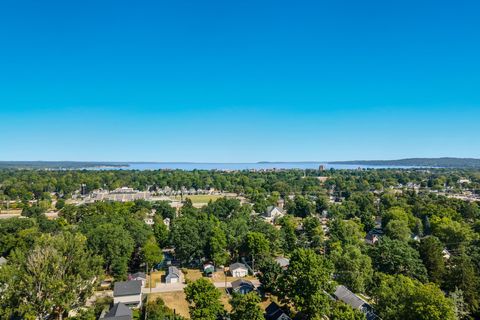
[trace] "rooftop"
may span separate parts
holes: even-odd
[[[131,280],[133,281],[115,282],[114,287],[114,297],[123,296],[133,295],[137,295],[141,294],[142,282],[143,281],[137,280]]]
[[[132,318],[132,312],[127,306],[122,303],[118,303],[114,305],[113,306],[104,317],[105,319],[118,320],[131,320]]]

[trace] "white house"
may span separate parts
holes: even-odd
[[[279,218],[283,217],[285,215],[284,211],[280,208],[275,206],[268,206],[264,214],[264,218],[268,221],[272,222]]]
[[[229,270],[232,276],[235,277],[246,277],[248,274],[248,268],[242,263],[236,262],[238,263],[234,263],[229,266]]]
[[[130,280],[132,281],[115,282],[113,295],[114,299],[113,304],[122,303],[131,308],[140,308],[142,304],[142,281],[138,280]]]
[[[183,279],[183,273],[178,268],[174,266],[170,266],[168,269],[168,272],[165,278],[165,282],[168,283],[182,283]]]
[[[449,258],[450,260],[451,255],[449,251],[445,248],[442,251],[442,252],[444,259],[448,260]]]

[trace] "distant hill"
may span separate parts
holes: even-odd
[[[470,158],[463,158],[444,157],[440,158],[411,158],[395,160],[364,160],[346,161],[342,161],[328,162],[334,164],[367,165],[390,166],[414,166],[431,167],[454,168],[480,168],[480,159]]]
[[[86,168],[109,167],[121,167],[128,166],[128,163],[108,162],[102,162],[68,161],[0,161],[0,169],[77,169]]]

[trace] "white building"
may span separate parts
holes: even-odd
[[[246,277],[248,274],[248,268],[242,263],[236,262],[238,263],[234,263],[229,266],[229,270],[232,276],[235,277]]]
[[[271,206],[267,207],[265,214],[264,212],[264,217],[267,221],[272,222],[273,222],[277,219],[282,217],[286,214],[284,212],[281,208],[274,206]]]
[[[114,304],[122,303],[131,308],[140,308],[142,304],[142,281],[138,280],[133,280],[131,281],[115,282],[113,295],[114,299]]]
[[[168,283],[182,283],[183,279],[183,273],[178,268],[174,266],[170,266],[168,269],[168,272],[165,278],[165,282]]]

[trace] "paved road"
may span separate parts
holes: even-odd
[[[176,283],[170,284],[162,283],[157,285],[157,287],[153,288],[142,288],[142,293],[146,294],[151,293],[159,293],[170,292],[183,291],[186,285],[187,284],[181,283]],[[226,282],[214,282],[214,286],[218,288],[225,288],[225,283]],[[259,287],[261,285],[260,284],[259,280],[251,280],[251,281],[255,287]],[[227,282],[226,287],[229,288],[232,286],[231,282]]]

